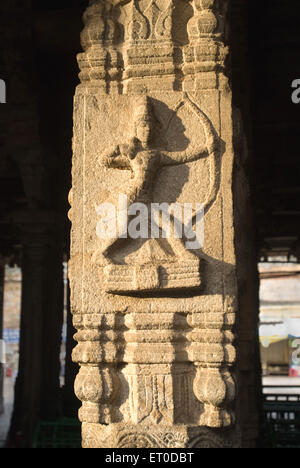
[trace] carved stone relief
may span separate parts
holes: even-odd
[[[227,1],[199,0],[140,0],[103,2],[91,1],[85,16],[85,29],[82,36],[84,53],[79,55],[82,82],[76,91],[75,106],[72,206],[72,254],[70,263],[74,324],[78,331],[75,337],[78,343],[72,358],[82,366],[76,382],[76,394],[83,404],[79,414],[83,425],[83,447],[114,447],[127,448],[227,446],[235,444],[235,412],[236,390],[234,372],[236,357],[234,328],[237,313],[232,194],[232,169],[233,165],[231,95],[223,68],[227,50],[223,43]],[[186,205],[191,209],[189,223],[193,232],[197,232],[199,205],[203,207],[204,243],[190,249],[185,229],[186,219],[180,218],[177,208]],[[143,206],[145,234],[134,237],[128,234],[136,215],[127,208],[136,205]],[[154,207],[173,206],[169,217],[176,229],[168,231],[165,226],[165,211],[153,217]],[[113,217],[120,229],[110,231]],[[179,25],[183,30],[181,35],[173,32]]]
[[[217,196],[218,184],[216,170],[217,160],[220,156],[219,149],[219,143],[213,126],[207,117],[188,96],[184,95],[173,111],[169,121],[165,127],[170,127],[182,107],[187,106],[192,113],[191,118],[198,120],[198,127],[203,130],[204,140],[202,146],[195,146],[189,145],[185,151],[168,151],[163,147],[158,146],[155,140],[155,117],[152,102],[148,97],[142,97],[135,108],[133,119],[133,131],[126,141],[107,151],[99,157],[100,164],[105,167],[131,172],[131,179],[123,191],[129,205],[139,203],[144,205],[148,210],[146,239],[153,230],[150,219],[153,203],[153,192],[157,173],[165,166],[178,166],[196,161],[205,158],[209,159],[211,183],[203,205],[204,213]],[[169,250],[164,246],[160,239],[151,239],[135,251],[134,265],[126,262],[123,265],[113,258],[117,256],[119,244],[132,243],[128,236],[128,227],[127,222],[122,228],[118,237],[112,237],[109,241],[104,250],[97,250],[93,257],[94,263],[100,266],[105,266],[106,284],[106,291],[112,292],[149,291],[163,289],[187,289],[201,286],[200,259],[197,253],[193,253],[185,248],[182,240],[174,236],[168,240]],[[163,231],[163,226],[158,222],[155,226],[158,231]],[[194,210],[193,217],[197,214]]]

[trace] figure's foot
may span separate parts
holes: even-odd
[[[194,252],[190,250],[185,250],[183,255],[182,256],[182,260],[185,261],[192,262],[199,261],[199,256]]]
[[[193,262],[199,261],[199,256],[197,255],[197,251],[187,249],[184,244],[180,239],[173,239],[169,241],[169,242],[173,250],[175,255],[180,261]]]
[[[104,254],[102,251],[98,250],[93,254],[92,259],[92,263],[98,266],[105,267],[113,264],[113,262],[108,259]]]

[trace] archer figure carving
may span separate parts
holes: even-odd
[[[117,146],[100,157],[100,163],[108,168],[131,171],[132,175],[129,185],[123,192],[127,197],[129,206],[135,203],[142,203],[150,208],[153,201],[153,189],[155,180],[159,170],[164,166],[179,165],[196,161],[205,157],[210,157],[211,161],[210,169],[211,175],[211,185],[208,197],[204,204],[205,209],[209,206],[216,194],[216,181],[215,158],[218,151],[218,140],[211,123],[205,114],[186,95],[178,106],[177,110],[187,102],[197,116],[204,130],[205,142],[200,148],[189,148],[181,152],[170,152],[154,145],[153,136],[155,124],[155,118],[151,102],[148,97],[143,97],[136,107],[134,119],[134,135],[125,143]],[[96,252],[94,259],[94,263],[105,265],[114,263],[111,258],[111,252],[119,241],[123,241],[126,233],[121,232],[118,237],[109,240],[105,250]],[[187,260],[197,260],[196,254],[186,250],[182,240],[174,237],[168,241],[177,255],[183,256]]]

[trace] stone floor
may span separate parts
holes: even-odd
[[[9,427],[12,412],[13,408],[13,400],[14,386],[14,382],[12,378],[7,378],[5,379],[4,390],[5,408],[5,412],[4,414],[0,416],[0,449],[4,445]]]

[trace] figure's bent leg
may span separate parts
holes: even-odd
[[[194,250],[190,250],[185,247],[184,241],[185,240],[173,237],[169,239],[168,240],[176,256],[182,261],[195,261],[199,258]]]

